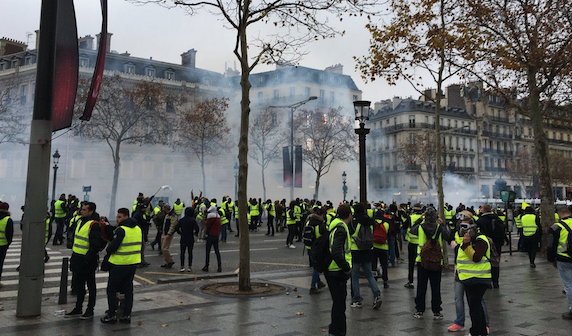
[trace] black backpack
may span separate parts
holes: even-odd
[[[329,240],[329,235],[330,234],[326,233],[315,239],[313,243],[309,252],[310,257],[312,265],[318,272],[322,273],[327,270],[332,261],[333,260],[329,249],[330,245]]]
[[[373,248],[373,234],[371,226],[366,224],[361,223],[359,230],[356,236],[352,237],[357,246],[359,250],[369,250]],[[357,224],[356,227],[357,229]]]
[[[316,239],[315,232],[316,223],[315,222],[311,223],[311,221],[307,220],[306,224],[303,229],[302,238],[304,245],[311,248]]]

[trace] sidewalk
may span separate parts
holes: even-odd
[[[104,293],[99,294],[94,321],[84,321],[54,316],[52,312],[62,309],[71,310],[75,301],[74,297],[69,297],[67,305],[57,305],[53,296],[44,302],[42,317],[23,319],[15,317],[16,300],[2,302],[5,310],[0,312],[0,335],[107,335],[117,332],[132,332],[143,335],[325,335],[330,321],[331,298],[326,287],[321,294],[309,296],[308,292],[311,275],[310,269],[283,272],[268,272],[252,274],[252,281],[277,283],[289,288],[289,295],[283,294],[265,297],[237,298],[214,296],[202,293],[199,288],[206,283],[231,281],[227,278],[166,284],[143,288],[136,288],[134,310],[131,325],[118,324],[104,325],[98,321],[108,307]],[[537,269],[530,268],[525,254],[516,253],[512,256],[502,255],[500,289],[488,290],[485,296],[489,308],[491,335],[570,335],[572,322],[561,319],[560,314],[566,311],[566,299],[562,292],[562,284],[557,272],[549,263],[537,258]],[[406,280],[407,264],[402,264],[390,269],[390,289],[381,288],[383,303],[380,310],[371,309],[372,295],[364,279],[361,283],[361,292],[364,297],[364,306],[360,309],[351,308],[347,307],[348,335],[449,335],[446,329],[455,317],[452,271],[443,271],[442,294],[444,321],[433,321],[430,312],[422,319],[413,319],[415,291],[402,287]],[[466,326],[470,327],[470,317],[466,306]],[[428,292],[427,302],[429,307],[430,296]]]

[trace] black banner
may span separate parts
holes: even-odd
[[[295,160],[294,158],[295,166],[295,173],[294,186],[297,188],[302,188],[302,147],[298,145],[299,146],[295,146]]]
[[[284,148],[283,146],[283,179],[284,187],[290,187],[291,175],[292,170],[292,166],[290,160],[289,149],[290,148],[285,146]]]

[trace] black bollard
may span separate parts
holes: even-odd
[[[67,297],[68,275],[68,267],[69,259],[70,258],[66,257],[62,259],[62,267],[60,284],[59,295],[58,304],[66,304],[67,302]]]

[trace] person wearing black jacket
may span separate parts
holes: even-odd
[[[492,239],[496,252],[500,255],[502,246],[505,238],[504,231],[504,224],[497,214],[494,213],[491,206],[485,203],[482,208],[482,214],[476,223],[478,228],[481,233]],[[491,270],[493,287],[495,288],[499,288],[499,284],[500,268],[493,265]]]
[[[77,224],[74,239],[73,252],[70,261],[70,269],[73,274],[73,282],[72,287],[76,290],[77,296],[76,306],[73,310],[65,315],[65,317],[77,317],[81,316],[82,319],[91,319],[94,315],[93,311],[96,301],[96,291],[95,272],[99,264],[99,253],[104,247],[106,243],[101,234],[100,216],[95,212],[96,208],[96,204],[92,202],[85,202],[80,211],[81,218]],[[89,293],[89,299],[87,309],[82,316],[82,307],[86,292],[85,287],[87,282]],[[89,226],[88,235],[87,239],[82,236],[85,225]]]
[[[149,222],[145,218],[145,212],[148,204],[143,204],[137,206],[132,218],[136,221],[137,225],[141,230],[143,234],[143,240],[141,250],[141,260],[142,258],[141,264],[137,267],[145,267],[151,265],[145,261],[145,256],[144,251],[145,247],[145,243],[147,240],[147,235],[149,228]]]
[[[179,220],[174,230],[181,235],[180,244],[180,258],[181,264],[180,273],[185,271],[184,263],[185,265],[185,254],[188,250],[188,266],[186,269],[187,272],[191,272],[192,262],[193,258],[194,236],[199,234],[199,228],[197,223],[194,217],[194,209],[191,207],[187,207],[184,212],[184,217]]]

